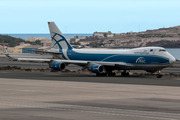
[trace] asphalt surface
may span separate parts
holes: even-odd
[[[121,77],[119,74],[115,77],[97,77],[93,74],[81,74],[49,72],[34,72],[12,71],[4,71],[0,70],[0,120],[41,120],[39,119],[48,120],[93,120],[130,120],[180,120],[180,77],[167,77],[163,76],[160,80],[153,76],[139,76]],[[48,65],[44,63],[30,63],[7,61],[7,58],[0,58],[0,66],[15,66],[27,68],[48,68]],[[180,73],[180,68],[168,68],[163,71],[165,73]],[[81,68],[71,64],[68,69],[76,70]],[[137,72],[143,72],[142,70]]]
[[[23,120],[37,120],[41,119],[46,120],[52,119],[50,120],[90,120],[94,119],[103,120],[121,120],[140,120],[138,119],[147,120],[179,120],[180,116],[180,78],[172,77],[165,77],[158,79],[153,76],[139,76],[123,77],[119,76],[115,77],[96,77],[90,74],[86,74],[50,73],[31,72],[11,71],[0,71],[0,119]]]
[[[180,78],[178,77],[167,77],[163,76],[161,79],[157,78],[154,76],[135,76],[123,77],[120,75],[118,75],[114,77],[107,77],[109,76],[103,77],[96,77],[96,75],[94,74],[86,74],[68,73],[50,72],[33,72],[15,71],[0,71],[0,78],[4,78],[4,79],[8,78],[13,79],[27,79],[43,80],[60,81],[79,82],[87,82],[100,83],[104,83],[123,84],[127,84],[146,85],[150,85],[169,86],[180,86]]]

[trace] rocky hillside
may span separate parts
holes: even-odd
[[[119,35],[115,35],[114,37],[110,38],[104,38],[104,41],[114,40],[114,42],[109,46],[120,47],[135,47],[152,46],[160,46],[168,48],[175,47],[180,48],[180,26],[175,26],[177,27],[166,28],[162,28],[155,30],[148,30],[144,32],[135,33]],[[109,44],[105,45],[108,46],[108,45]],[[113,44],[115,45],[112,45]]]
[[[144,32],[135,33],[135,32],[128,33],[114,34],[114,36],[112,37],[108,37],[100,38],[89,42],[93,42],[96,41],[96,43],[101,42],[101,44],[103,40],[103,46],[106,47],[137,47],[154,46],[160,46],[168,48],[180,48],[180,26],[175,26],[177,27],[163,28],[152,30],[148,30]],[[86,39],[82,40],[85,41],[86,41]]]

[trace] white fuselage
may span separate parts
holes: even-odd
[[[124,67],[121,66],[121,69],[159,69],[164,68],[170,66],[176,61],[174,57],[163,48],[161,47],[139,47],[141,48],[127,49],[84,49],[76,49],[68,50],[66,49],[61,51],[63,53],[62,56],[64,59],[71,60],[79,60],[83,61],[83,60],[87,61],[113,62],[123,62],[132,66],[122,68]],[[50,51],[57,52],[60,50],[56,49],[51,49],[52,50]]]

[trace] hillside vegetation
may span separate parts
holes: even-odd
[[[9,47],[14,47],[20,44],[20,42],[28,43],[32,44],[41,45],[41,42],[38,40],[34,42],[30,42],[20,38],[16,38],[8,35],[1,35],[0,33],[0,43],[8,43],[9,45]]]

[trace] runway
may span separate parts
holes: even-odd
[[[0,119],[27,120],[37,120],[41,119],[46,120],[52,119],[50,120],[90,120],[94,119],[103,120],[140,120],[138,119],[147,120],[179,120],[180,116],[180,87],[180,78],[172,77],[163,77],[162,79],[158,79],[153,76],[139,76],[123,77],[119,76],[115,77],[96,77],[92,74],[84,74],[52,73],[28,72],[6,71],[0,71],[0,114]]]

